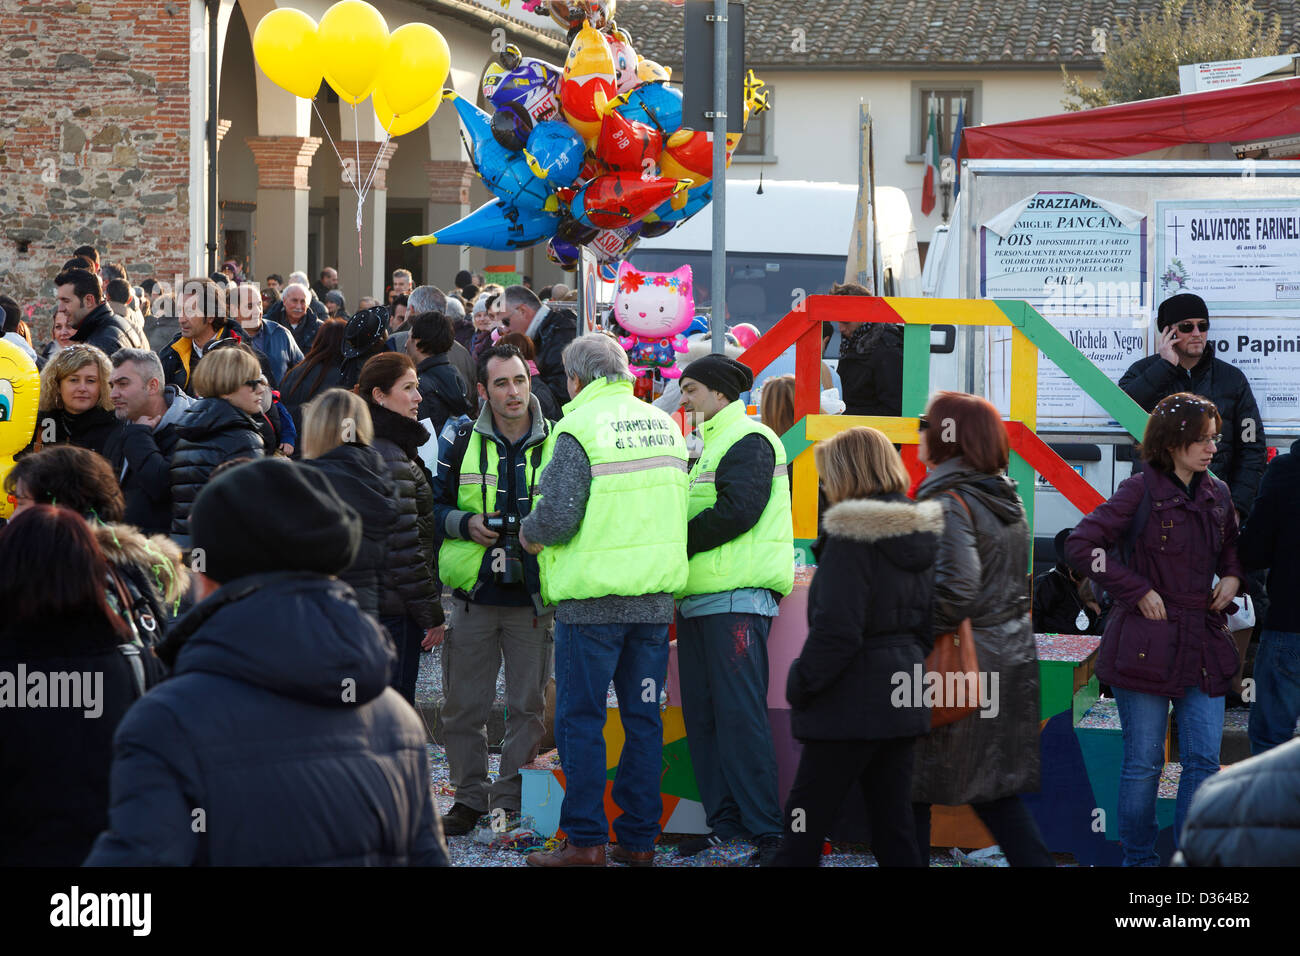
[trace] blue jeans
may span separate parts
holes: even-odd
[[[418,676],[423,630],[409,616],[381,618],[380,623],[387,629],[393,640],[398,657],[389,685],[396,690],[414,707],[414,696]]]
[[[1264,629],[1261,634],[1254,665],[1255,698],[1250,706],[1248,732],[1252,755],[1257,755],[1290,740],[1294,734],[1300,714],[1300,634]]]
[[[1157,835],[1156,801],[1160,775],[1164,765],[1164,746],[1171,700],[1177,720],[1182,771],[1175,807],[1174,839],[1176,848],[1193,796],[1203,781],[1218,771],[1224,718],[1224,697],[1210,697],[1196,686],[1188,687],[1183,698],[1170,698],[1114,687],[1123,736],[1123,759],[1118,797],[1118,826],[1125,866],[1159,866],[1159,858],[1155,851]]]
[[[669,651],[667,624],[573,624],[555,623],[555,669],[556,689],[555,738],[566,780],[559,824],[571,844],[578,847],[605,846],[611,827],[605,811],[606,749],[603,732],[607,714],[607,692],[612,678],[616,691],[625,739],[611,795],[622,812],[613,825],[618,844],[629,852],[651,851],[660,832],[663,731],[658,697],[665,684]]]

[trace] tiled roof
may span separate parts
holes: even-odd
[[[1060,63],[1074,69],[1099,68],[1100,55],[1093,51],[1094,29],[1113,31],[1116,19],[1158,13],[1162,0],[746,0],[748,66],[815,69],[911,66],[949,68],[971,65],[1054,68]],[[629,33],[639,54],[672,66],[681,64],[683,9],[660,0],[620,0],[616,22]],[[1300,41],[1300,5],[1292,0],[1255,0],[1255,9],[1281,20],[1283,49]]]

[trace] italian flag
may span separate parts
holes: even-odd
[[[935,183],[939,164],[937,126],[934,100],[930,100],[929,113],[925,150],[925,169],[922,189],[921,210],[923,214],[928,216],[935,207],[936,199]]]

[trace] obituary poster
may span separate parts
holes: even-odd
[[[1291,319],[1233,318],[1216,321],[1212,319],[1209,340],[1214,343],[1215,357],[1224,360],[1244,373],[1255,397],[1266,429],[1284,429],[1293,434],[1300,421],[1300,317]]]
[[[1195,293],[1206,301],[1211,315],[1300,313],[1300,200],[1277,199],[1273,200],[1220,200],[1160,201],[1156,203],[1157,232],[1156,253],[1156,303],[1179,293]]]

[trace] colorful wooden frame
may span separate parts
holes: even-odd
[[[1029,304],[1018,300],[945,299],[810,295],[739,358],[757,374],[793,344],[796,349],[795,425],[782,437],[788,460],[794,463],[793,514],[796,543],[805,546],[817,533],[817,475],[813,453],[814,444],[846,428],[862,425],[878,428],[903,447],[903,458],[914,478],[923,471],[916,459],[917,417],[923,412],[930,393],[930,331],[932,325],[1010,326],[1012,330],[1010,419],[1006,422],[1012,453],[1008,474],[1017,481],[1029,525],[1033,528],[1035,472],[1042,475],[1085,515],[1105,499],[1035,434],[1039,352],[1049,358],[1135,438],[1141,438],[1148,414]],[[884,322],[904,324],[904,374],[901,418],[819,415],[821,332],[822,322]]]

